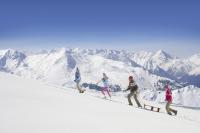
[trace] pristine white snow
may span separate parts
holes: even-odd
[[[0,90],[0,133],[56,133],[54,132],[62,133],[112,133],[110,132],[119,133],[131,133],[135,132],[140,133],[148,132],[153,133],[173,133],[177,132],[186,133],[190,132],[199,133],[200,129],[200,110],[195,110],[177,107],[172,107],[178,109],[178,116],[170,116],[165,113],[164,109],[164,105],[155,105],[162,107],[161,113],[153,112],[128,106],[125,98],[121,97],[113,96],[113,100],[118,102],[114,102],[95,97],[100,93],[94,92],[87,92],[83,94],[79,94],[77,90],[64,87],[54,86],[37,81],[34,80],[21,78],[16,76],[0,72],[0,81],[1,85]],[[140,100],[143,104],[144,101]],[[149,104],[154,104],[150,102]]]

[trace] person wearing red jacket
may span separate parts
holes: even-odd
[[[172,111],[175,115],[177,115],[177,111],[171,108],[170,107],[170,106],[172,102],[172,93],[170,88],[168,84],[166,86],[166,95],[165,93],[167,103],[166,106],[166,110],[169,115],[172,115]]]

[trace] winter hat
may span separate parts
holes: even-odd
[[[129,76],[129,80],[133,80],[133,76]]]
[[[170,85],[168,83],[166,86],[166,89],[170,89]]]
[[[76,71],[77,72],[79,72],[79,68],[77,66]]]
[[[108,79],[107,75],[104,73],[103,72],[103,77],[105,80]]]

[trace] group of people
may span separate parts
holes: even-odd
[[[129,79],[129,84],[126,90],[123,90],[124,92],[129,91],[131,92],[129,93],[127,99],[128,97],[128,102],[131,107],[133,105],[131,99],[133,97],[136,103],[139,108],[142,108],[142,106],[138,100],[138,87],[135,81],[134,80],[133,76],[129,76],[128,81]],[[166,108],[166,112],[170,115],[172,115],[173,112],[175,116],[176,114],[177,116],[177,110],[175,110],[171,108],[170,107],[171,103],[172,105],[172,94],[169,84],[167,84],[165,88],[166,88],[165,97],[166,102],[167,100]],[[101,91],[104,96],[105,99],[106,97],[105,91],[107,93],[110,98],[111,98],[111,96],[109,86],[108,79],[109,79],[107,75],[104,72],[103,75],[102,79],[98,82],[96,84],[100,83],[101,82],[103,83],[103,87],[101,87]],[[75,75],[75,79],[74,81],[76,82],[76,86],[79,92],[80,93],[84,93],[85,90],[81,88],[80,84],[81,78],[80,72],[78,66],[76,69]]]

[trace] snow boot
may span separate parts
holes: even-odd
[[[177,111],[175,110],[173,110],[173,112],[176,116],[177,115]]]
[[[170,112],[167,113],[170,115],[172,115],[172,113]]]
[[[80,90],[79,93],[84,93],[84,90]]]
[[[133,106],[133,104],[131,103],[128,104],[131,106]]]

